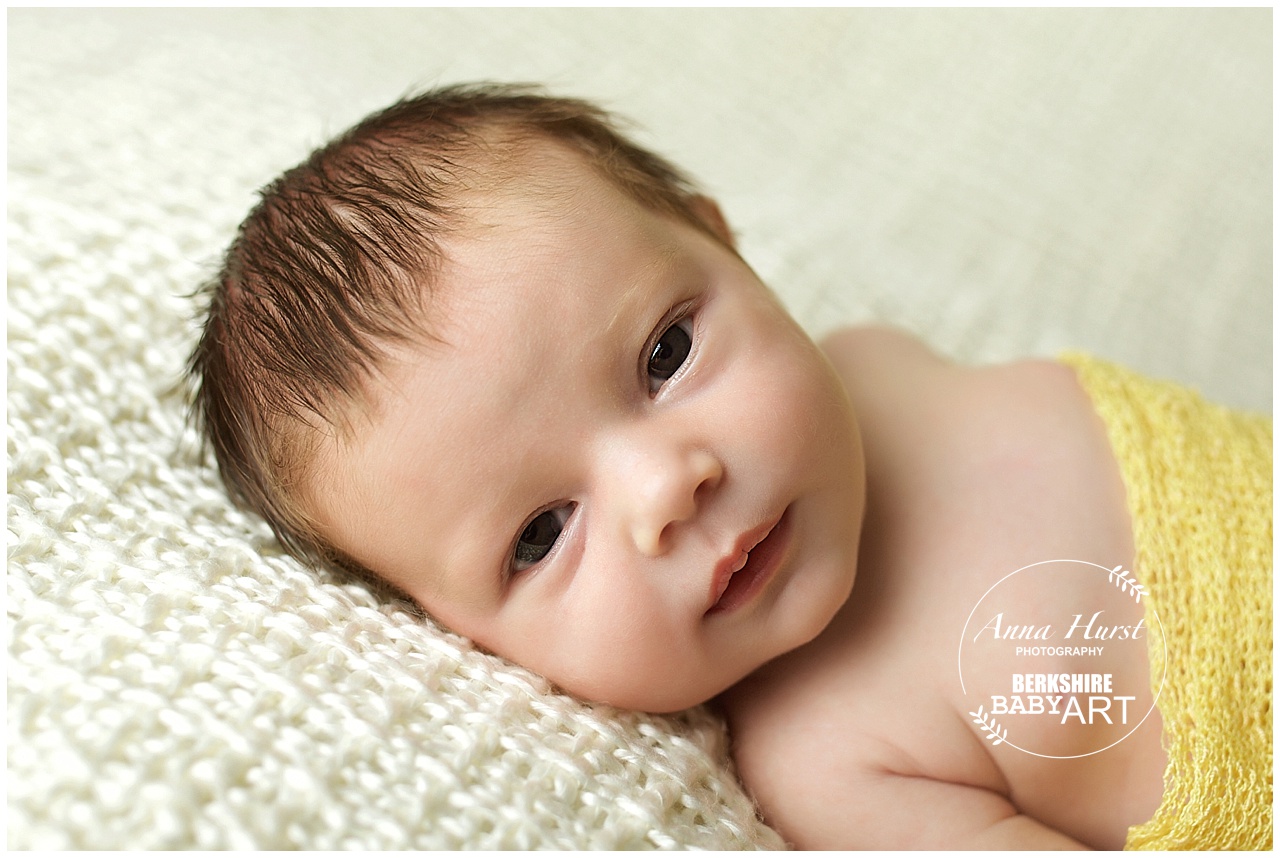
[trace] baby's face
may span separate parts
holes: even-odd
[[[430,310],[440,342],[398,348],[370,389],[371,409],[356,416],[352,436],[325,449],[311,499],[315,513],[335,545],[402,588],[447,626],[587,699],[652,711],[672,711],[710,699],[769,660],[814,638],[848,596],[854,579],[865,488],[861,445],[848,397],[831,366],[748,267],[728,248],[683,222],[656,214],[626,197],[567,152],[547,145],[523,189],[488,194],[470,212],[480,223],[448,238],[446,266]]]

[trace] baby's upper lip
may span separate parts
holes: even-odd
[[[767,537],[782,519],[780,514],[742,533],[732,544],[730,548],[715,564],[711,581],[709,600],[707,607],[708,611],[716,605],[727,588],[734,573],[744,565],[749,552]]]

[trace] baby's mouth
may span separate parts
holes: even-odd
[[[712,592],[712,603],[705,615],[731,612],[749,602],[762,589],[781,563],[789,543],[789,509],[767,529],[762,537],[755,537],[752,532],[744,535],[739,544],[749,546],[736,557],[726,558],[718,564]]]

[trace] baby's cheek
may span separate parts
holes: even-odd
[[[559,674],[552,678],[569,687],[590,688],[592,699],[600,699],[606,689],[626,690],[630,683],[643,683],[660,659],[663,617],[648,601],[636,598],[635,587],[621,574],[592,576],[579,569],[576,583],[581,585],[569,605],[547,612],[541,634],[542,641],[548,644],[545,658],[546,672]],[[593,576],[598,580],[587,583]]]
[[[623,642],[616,638],[603,640],[602,645],[594,646],[587,644],[574,648],[558,660],[558,669],[547,672],[547,676],[567,691],[581,698],[629,709],[658,710],[671,691],[671,683],[678,678],[672,669],[676,667],[667,657],[657,657],[656,649],[638,649],[634,640]]]
[[[822,385],[809,364],[792,355],[785,359],[778,359],[761,368],[757,376],[761,379],[751,405],[760,432],[779,452],[815,441],[811,436],[823,423],[825,407]]]

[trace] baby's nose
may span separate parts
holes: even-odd
[[[645,468],[637,470],[633,488],[633,511],[630,524],[632,538],[638,550],[646,556],[657,556],[668,550],[673,526],[693,518],[710,493],[718,486],[723,477],[723,467],[718,458],[703,450],[694,450],[682,455],[647,459]]]

